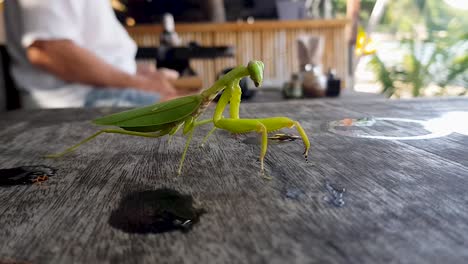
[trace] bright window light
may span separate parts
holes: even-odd
[[[468,10],[468,2],[465,0],[444,0],[445,2],[445,3],[454,8],[465,10]]]

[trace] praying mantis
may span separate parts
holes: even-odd
[[[261,134],[260,171],[261,175],[265,176],[264,159],[267,151],[268,133],[284,128],[296,128],[305,145],[303,154],[306,160],[310,146],[310,142],[299,122],[286,117],[276,117],[252,119],[239,118],[239,114],[241,98],[241,89],[238,82],[248,75],[258,88],[262,83],[264,66],[262,61],[250,61],[247,66],[238,66],[216,81],[214,85],[198,94],[177,98],[172,100],[109,115],[93,120],[96,125],[113,126],[119,128],[106,128],[99,131],[75,145],[60,153],[48,155],[49,158],[57,158],[75,150],[80,146],[90,141],[103,133],[112,133],[153,138],[157,138],[167,135],[171,137],[181,129],[187,138],[178,169],[178,175],[181,174],[184,161],[196,127],[213,122],[214,126],[204,138],[202,142],[205,142],[216,129],[222,129],[236,134],[254,132]],[[216,106],[213,117],[205,120],[198,120],[200,116],[206,109],[211,102],[222,90],[223,92]],[[230,104],[229,118],[224,118],[223,113],[228,104]]]

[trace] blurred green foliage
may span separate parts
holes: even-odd
[[[468,86],[468,11],[455,8],[446,4],[444,0],[398,0],[396,1],[389,1],[382,19],[375,31],[393,35],[400,43],[400,47],[404,55],[396,65],[389,65],[378,56],[380,49],[372,58],[369,65],[375,74],[376,78],[382,86],[384,95],[399,97],[406,92],[415,97],[427,95],[426,90],[430,86],[438,88],[438,95],[446,94],[449,86],[465,87],[460,94],[466,94]],[[362,25],[365,26],[376,0],[362,0],[360,16]],[[334,0],[335,10],[338,13],[346,13],[346,0]]]

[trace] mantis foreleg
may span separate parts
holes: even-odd
[[[306,159],[310,145],[307,135],[301,126],[298,122],[285,117],[277,117],[258,119],[240,119],[239,116],[241,96],[241,89],[239,85],[239,80],[235,79],[231,84],[227,86],[219,101],[214,114],[213,121],[216,127],[235,133],[242,133],[255,132],[260,133],[262,138],[261,143],[260,164],[261,162],[261,173],[265,178],[264,169],[264,158],[266,154],[268,142],[268,132],[274,131],[283,128],[291,128],[295,126],[303,141],[305,146],[304,155]],[[224,118],[222,115],[228,103],[230,103],[230,118]]]
[[[216,121],[215,122],[215,126],[222,129],[235,133],[242,133],[255,132],[260,133],[262,137],[261,146],[260,160],[261,164],[261,172],[264,177],[264,159],[267,149],[268,140],[267,133],[273,131],[278,130],[284,128],[289,128],[296,127],[297,131],[301,136],[304,143],[305,149],[303,154],[307,160],[307,154],[310,147],[310,143],[303,129],[298,122],[290,119],[286,117],[271,117],[273,118],[253,119],[244,119],[222,118]]]
[[[222,94],[220,98],[217,103],[214,114],[213,119],[214,122],[219,119],[223,118],[223,113],[226,107],[230,100],[232,91],[231,87],[227,87]]]
[[[212,122],[215,120],[220,120],[218,119],[224,118],[222,114],[223,114],[224,110],[229,103],[231,99],[232,91],[232,86],[226,88],[218,101],[215,111],[213,119],[208,119]],[[216,129],[216,126],[214,126],[203,139],[201,145],[202,146],[205,144],[209,137],[213,134]],[[237,114],[239,111],[240,97],[241,93],[239,93],[239,98],[237,106]],[[236,108],[236,103],[234,103],[234,107],[230,106],[234,109]],[[231,106],[233,102],[231,100]],[[237,116],[238,118],[238,113]]]
[[[234,119],[239,119],[239,114],[241,99],[242,91],[240,86],[239,85],[239,80],[236,80],[231,88],[231,92],[230,105],[230,117]]]

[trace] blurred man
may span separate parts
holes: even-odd
[[[151,104],[159,100],[166,100],[178,95],[167,79],[171,74],[147,70],[143,73],[137,72],[135,58],[136,46],[116,18],[108,0],[16,0],[14,1],[5,1],[5,19],[7,35],[7,47],[12,59],[12,74],[18,87],[22,90],[23,106],[27,108],[41,107],[46,108],[64,107],[101,106],[107,105],[118,106],[131,106]]]

